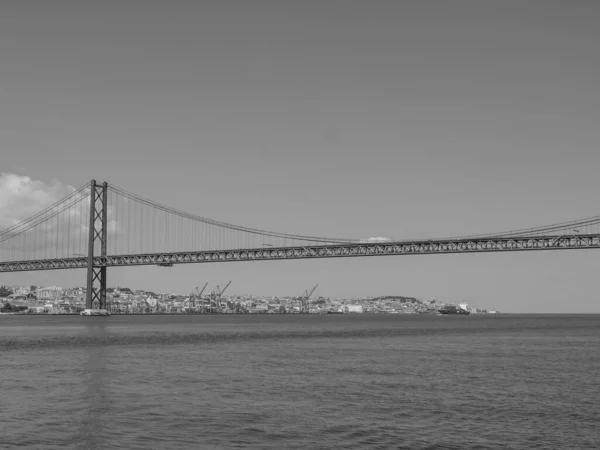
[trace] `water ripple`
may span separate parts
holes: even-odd
[[[600,365],[600,316],[461,318],[417,317],[158,317],[113,317],[103,321],[86,321],[81,318],[12,318],[0,321],[0,345],[2,349],[2,393],[0,413],[0,448],[88,449],[211,448],[302,449],[473,449],[600,448],[597,427],[599,387],[595,375]]]

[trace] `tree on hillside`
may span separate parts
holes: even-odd
[[[7,302],[7,303],[3,305],[0,309],[0,312],[6,313],[7,312],[20,312],[28,309],[28,307],[26,306],[14,306]]]
[[[4,286],[1,286],[0,289],[0,297],[7,297],[12,294],[13,294],[13,291],[10,289]]]

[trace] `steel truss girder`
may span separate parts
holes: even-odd
[[[76,258],[50,259],[42,260],[21,261],[5,262],[0,262],[0,272],[34,271],[39,270],[66,269],[78,269],[87,267],[87,257],[78,257]]]
[[[163,264],[204,263],[239,261],[279,260],[369,256],[428,254],[447,253],[469,253],[573,249],[600,248],[600,235],[589,235],[572,237],[513,238],[449,241],[428,241],[358,244],[341,244],[317,246],[283,247],[279,248],[189,252],[107,256],[103,264],[110,266],[151,265]]]
[[[458,253],[477,253],[496,252],[587,249],[600,248],[600,234],[589,234],[585,235],[495,238],[450,240],[404,241],[394,242],[342,244],[326,245],[246,249],[143,254],[94,256],[92,265],[95,269],[102,267],[144,265],[164,265],[194,263],[210,263],[223,262],[325,258],[371,256]],[[87,268],[87,258],[60,259],[14,262],[0,262],[0,272],[8,272],[59,269]]]

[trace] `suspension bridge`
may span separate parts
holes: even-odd
[[[506,232],[422,240],[376,241],[308,236],[255,229],[218,221],[185,212],[144,198],[112,185],[92,181],[35,215],[0,232],[0,272],[87,268],[87,290],[86,307],[90,309],[96,300],[102,309],[106,304],[107,267],[143,265],[171,266],[175,264],[371,256],[553,250],[600,248],[600,216],[534,228],[514,230]]]

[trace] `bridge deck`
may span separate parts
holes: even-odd
[[[600,248],[600,234],[582,234],[578,235],[524,236],[466,239],[446,239],[368,243],[359,243],[262,248],[201,251],[98,256],[94,256],[94,267],[105,267],[151,265],[166,265],[192,263],[238,262],[249,261],[328,258],[371,256],[381,256],[454,253],[471,253],[581,249]],[[0,262],[0,272],[86,268],[88,263],[87,257],[66,258],[20,261]]]

